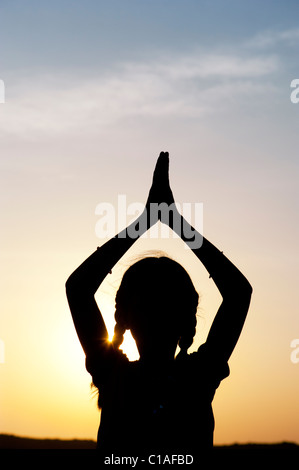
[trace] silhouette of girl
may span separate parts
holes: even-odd
[[[222,380],[229,375],[228,360],[239,338],[249,307],[252,289],[249,283],[241,273],[219,250],[203,237],[200,248],[194,248],[185,234],[196,230],[176,211],[168,176],[169,158],[167,152],[161,152],[157,162],[150,191],[144,212],[126,229],[99,248],[77,268],[67,281],[66,286],[67,297],[77,333],[86,355],[86,367],[99,391],[99,403],[102,410],[98,438],[98,448],[106,455],[139,456],[146,461],[150,455],[192,455],[194,463],[199,462],[213,446],[214,421],[212,403],[215,392]],[[109,342],[106,327],[94,297],[98,288],[112,268],[142,234],[161,218],[161,213],[157,212],[157,218],[149,217],[150,203],[164,203],[172,207],[173,216],[168,223],[190,247],[196,256],[203,264],[214,281],[223,299],[205,342],[195,353],[186,354],[195,336],[198,295],[187,272],[180,264],[165,256],[144,258],[133,265],[125,272],[116,296],[115,325],[113,341]],[[124,333],[128,328],[136,342],[140,357],[138,361],[130,362],[120,349]],[[177,344],[181,352],[175,357]]]

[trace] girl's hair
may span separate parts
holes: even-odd
[[[124,274],[115,298],[115,325],[112,343],[117,348],[121,345],[125,331],[137,325],[149,325],[154,328],[172,329],[174,326],[179,334],[179,346],[181,350],[180,354],[185,353],[192,344],[196,329],[196,314],[199,297],[187,272],[179,263],[165,256],[157,257],[151,257],[144,258],[130,266]]]

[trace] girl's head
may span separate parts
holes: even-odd
[[[122,343],[124,332],[129,328],[136,342],[141,358],[173,358],[177,346],[178,344],[184,353],[192,344],[196,328],[196,314],[198,302],[198,295],[186,270],[178,263],[167,257],[150,257],[144,258],[134,264],[125,272],[116,296],[115,325],[114,336],[112,341],[116,348]]]

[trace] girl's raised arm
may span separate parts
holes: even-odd
[[[220,355],[227,362],[237,342],[247,315],[252,292],[252,287],[245,277],[228,258],[211,243],[194,229],[178,212],[175,206],[171,188],[170,190],[168,171],[169,163],[168,156],[164,158],[164,165],[161,171],[160,180],[163,186],[163,196],[166,200],[167,204],[171,203],[172,217],[167,217],[166,219],[172,229],[189,245],[193,252],[205,267],[214,281],[223,299],[222,303],[217,313],[210,330],[207,339],[206,344],[213,349],[214,353]],[[202,241],[202,245],[195,248],[194,240],[198,240]],[[192,239],[189,238],[192,233]]]
[[[203,236],[203,241],[201,247],[192,250],[208,271],[211,277],[215,283],[223,299],[210,329],[206,342],[206,344],[213,349],[214,353],[219,355],[225,362],[229,359],[237,343],[245,321],[251,300],[252,288],[249,282],[244,276],[228,258],[206,239]]]
[[[92,352],[99,344],[99,342],[106,342],[108,338],[108,333],[103,319],[94,297],[95,294],[100,285],[113,267],[140,236],[148,230],[150,226],[155,224],[157,220],[150,219],[149,214],[149,204],[154,201],[158,183],[157,176],[160,163],[163,152],[161,152],[155,168],[152,184],[144,211],[133,223],[94,252],[71,274],[66,283],[66,292],[69,305],[77,333],[82,346],[86,354]]]

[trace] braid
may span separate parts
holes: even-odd
[[[197,321],[196,314],[198,303],[199,298],[198,293],[194,290],[190,299],[189,305],[187,305],[186,310],[186,317],[184,318],[184,322],[182,326],[182,333],[178,344],[181,350],[179,355],[183,355],[187,354],[187,351],[192,344],[196,331],[196,325]]]
[[[193,332],[188,334],[182,335],[180,339],[178,344],[181,350],[181,352],[186,353],[187,353],[187,351],[192,344],[193,342],[193,338],[195,334],[195,329],[193,334]]]
[[[116,322],[114,329],[114,335],[112,339],[112,344],[117,350],[122,343],[124,339],[124,334],[126,330],[125,326],[120,323]]]
[[[115,313],[114,317],[116,322],[114,328],[114,335],[112,339],[112,344],[117,350],[122,343],[124,339],[124,334],[128,327],[127,328],[126,321],[126,315],[124,310],[121,305],[122,305],[121,298],[121,290],[119,289],[116,295],[115,308]]]

